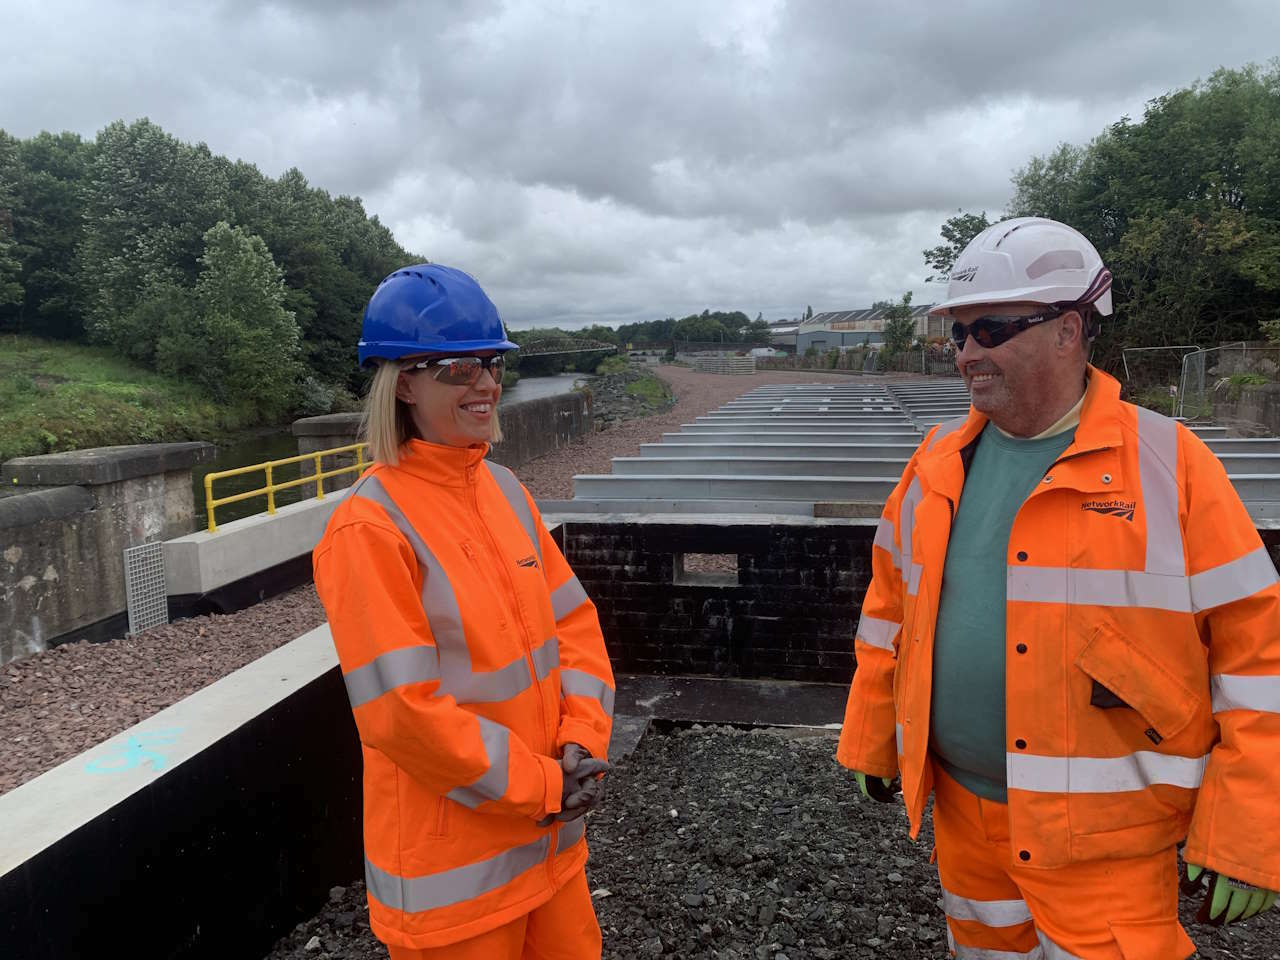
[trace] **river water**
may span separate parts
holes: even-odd
[[[204,483],[205,474],[294,456],[298,453],[296,441],[289,429],[258,434],[232,443],[219,445],[215,459],[192,470],[192,477],[195,505],[195,530],[203,530],[207,527],[206,499]],[[584,376],[579,373],[564,373],[551,376],[522,379],[515,386],[504,389],[500,402],[501,406],[568,393]],[[261,487],[265,482],[264,471],[259,470],[244,475],[216,480],[213,494],[219,498]],[[218,524],[263,512],[266,508],[266,495],[217,507],[216,516]],[[276,506],[297,502],[308,487],[315,489],[309,484],[276,493]],[[273,479],[277,482],[298,477],[301,469],[296,464],[280,468],[273,472]]]

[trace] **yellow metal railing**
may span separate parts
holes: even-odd
[[[324,499],[323,481],[334,476],[362,472],[367,464],[365,455],[368,443],[358,443],[345,446],[207,474],[204,479],[209,532],[216,532],[215,511],[217,507],[265,495],[267,499],[267,513],[276,514],[275,493],[279,491],[314,483],[316,487],[315,499]],[[220,479],[261,471],[265,471],[266,484],[262,487],[220,498],[213,497],[213,481]],[[273,481],[273,472],[276,468],[313,460],[316,473],[277,483]],[[322,469],[322,458],[352,452],[356,455],[356,463],[326,471]]]

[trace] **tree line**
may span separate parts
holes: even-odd
[[[1114,317],[1104,323],[1093,357],[1104,369],[1117,369],[1124,347],[1191,345],[1210,347],[1227,342],[1280,338],[1280,58],[1263,67],[1217,70],[1209,79],[1155,98],[1147,104],[1141,122],[1122,117],[1085,146],[1064,143],[1047,155],[1034,157],[1013,175],[1013,194],[1002,217],[1045,216],[1070,224],[1092,241],[1113,274]],[[991,222],[985,214],[960,212],[942,225],[943,244],[923,252],[931,281],[943,281],[962,248]]]
[[[384,225],[366,214],[359,199],[315,189],[295,167],[274,180],[252,165],[213,154],[205,144],[185,144],[146,119],[112,123],[90,141],[71,133],[43,133],[22,141],[0,130],[0,331],[103,344],[159,372],[199,383],[214,399],[251,399],[265,421],[295,411],[328,411],[337,395],[359,389],[355,352],[363,306],[378,281],[396,267],[422,259],[404,250]]]

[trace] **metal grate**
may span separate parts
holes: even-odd
[[[157,541],[124,549],[127,607],[130,636],[149,628],[169,622],[166,582],[163,559],[163,542]]]

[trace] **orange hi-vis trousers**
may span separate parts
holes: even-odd
[[[390,960],[601,960],[602,939],[584,869],[572,879],[547,902],[515,920],[478,936],[445,946],[423,949],[389,946]]]
[[[938,868],[951,948],[960,960],[1186,960],[1195,947],[1177,920],[1177,853],[1174,847],[1145,857],[1086,861],[1051,869],[1036,869],[1019,864],[1011,849],[1007,805],[977,797],[935,765],[933,817]]]

